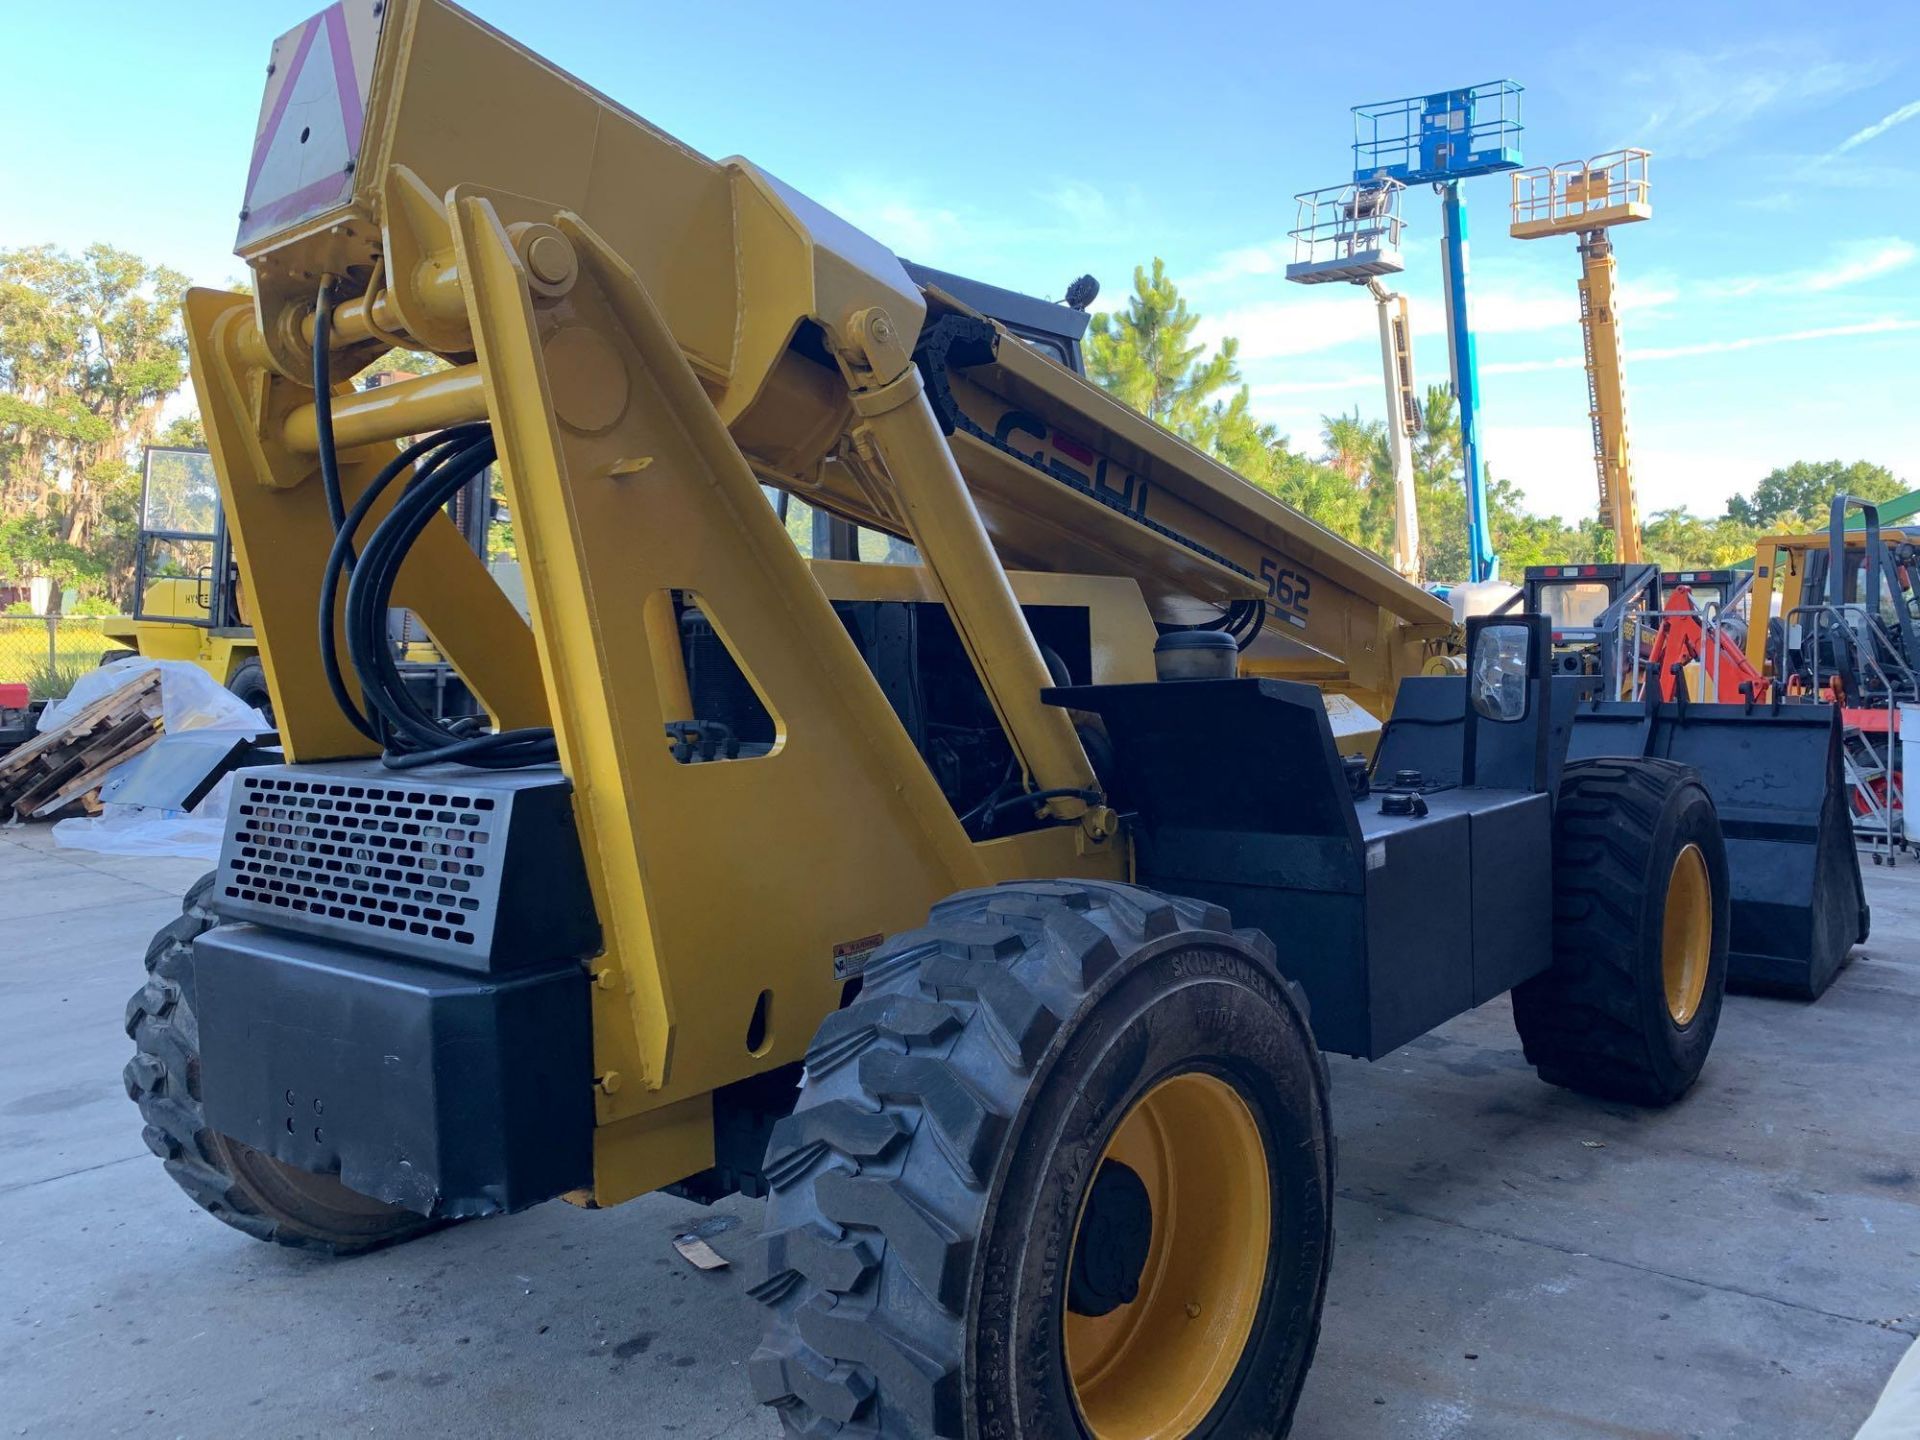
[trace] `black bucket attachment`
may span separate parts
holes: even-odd
[[[1726,838],[1732,901],[1729,986],[1738,990],[1813,999],[1825,991],[1869,930],[1869,917],[1854,839],[1842,763],[1841,713],[1830,705],[1807,703],[1745,706],[1741,704],[1589,702],[1576,709],[1567,759],[1640,755],[1671,760],[1696,770],[1716,804]]]

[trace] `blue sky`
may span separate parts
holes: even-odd
[[[1681,503],[1708,514],[1775,465],[1802,458],[1870,458],[1920,482],[1920,24],[1912,0],[1624,0],[1576,26],[1566,6],[1491,0],[1470,7],[1000,3],[922,6],[478,0],[478,14],[710,155],[744,154],[857,222],[905,256],[1053,297],[1084,270],[1120,299],[1135,265],[1161,254],[1216,334],[1238,335],[1257,409],[1314,451],[1323,413],[1382,413],[1371,305],[1362,292],[1284,283],[1293,193],[1346,178],[1351,105],[1508,75],[1525,85],[1526,160],[1548,164],[1635,144],[1653,149],[1654,221],[1618,231],[1635,455],[1643,512]],[[41,4],[0,4],[12,63],[0,105],[0,244],[114,242],[216,284],[240,272],[229,252],[268,45],[318,0]],[[1576,516],[1594,505],[1570,240],[1509,240],[1503,176],[1472,182],[1473,271],[1491,465],[1523,487],[1532,509]],[[1435,196],[1409,194],[1408,275],[1422,379],[1444,379]]]

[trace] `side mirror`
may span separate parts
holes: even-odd
[[[1528,710],[1530,653],[1532,648],[1530,627],[1523,624],[1486,624],[1479,628],[1471,654],[1469,668],[1469,696],[1476,714],[1499,723],[1514,723],[1527,717]]]

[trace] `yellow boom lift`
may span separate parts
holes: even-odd
[[[1526,1055],[1547,1081],[1643,1105],[1675,1101],[1701,1072],[1720,1014],[1729,930],[1725,846],[1712,800],[1687,767],[1641,757],[1571,761],[1541,616],[1469,621],[1464,675],[1421,677],[1422,662],[1460,643],[1439,602],[1094,388],[1067,363],[1085,317],[907,270],[885,247],[747,160],[710,161],[443,0],[344,0],[275,45],[238,235],[254,293],[192,292],[186,308],[194,378],[288,761],[236,770],[222,859],[150,949],[126,1076],[150,1145],[196,1202],[253,1237],[341,1252],[556,1198],[602,1207],[666,1186],[688,1197],[767,1196],[752,1386],[796,1435],[1161,1437],[1284,1434],[1314,1350],[1331,1253],[1332,1139],[1322,1049],[1375,1058],[1509,989]],[[532,623],[522,621],[444,512],[444,501],[497,459],[513,512]],[[407,695],[385,636],[390,606],[411,609],[486,709],[487,721],[438,722]],[[893,563],[805,554],[777,508],[795,502],[882,539]],[[363,394],[342,383],[394,346],[438,354],[450,368]],[[876,124],[896,92],[822,90],[814,113]],[[1369,735],[1335,736],[1332,697],[1394,713],[1368,766]]]
[[[1647,150],[1629,148],[1566,164],[1515,171],[1513,177],[1511,234],[1519,240],[1576,234],[1583,269],[1578,292],[1602,525],[1613,533],[1617,562],[1640,564],[1642,554],[1632,478],[1624,378],[1624,357],[1617,303],[1616,269],[1610,232],[1614,226],[1652,218]]]

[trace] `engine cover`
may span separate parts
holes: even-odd
[[[226,921],[195,941],[193,969],[202,1094],[211,1128],[305,1171],[336,1174],[353,1191],[433,1217],[472,1216],[522,1208],[590,1183],[594,1108],[589,980],[583,963],[600,945],[566,782],[555,767],[495,774],[442,766],[399,775],[372,762],[237,771],[213,907]]]

